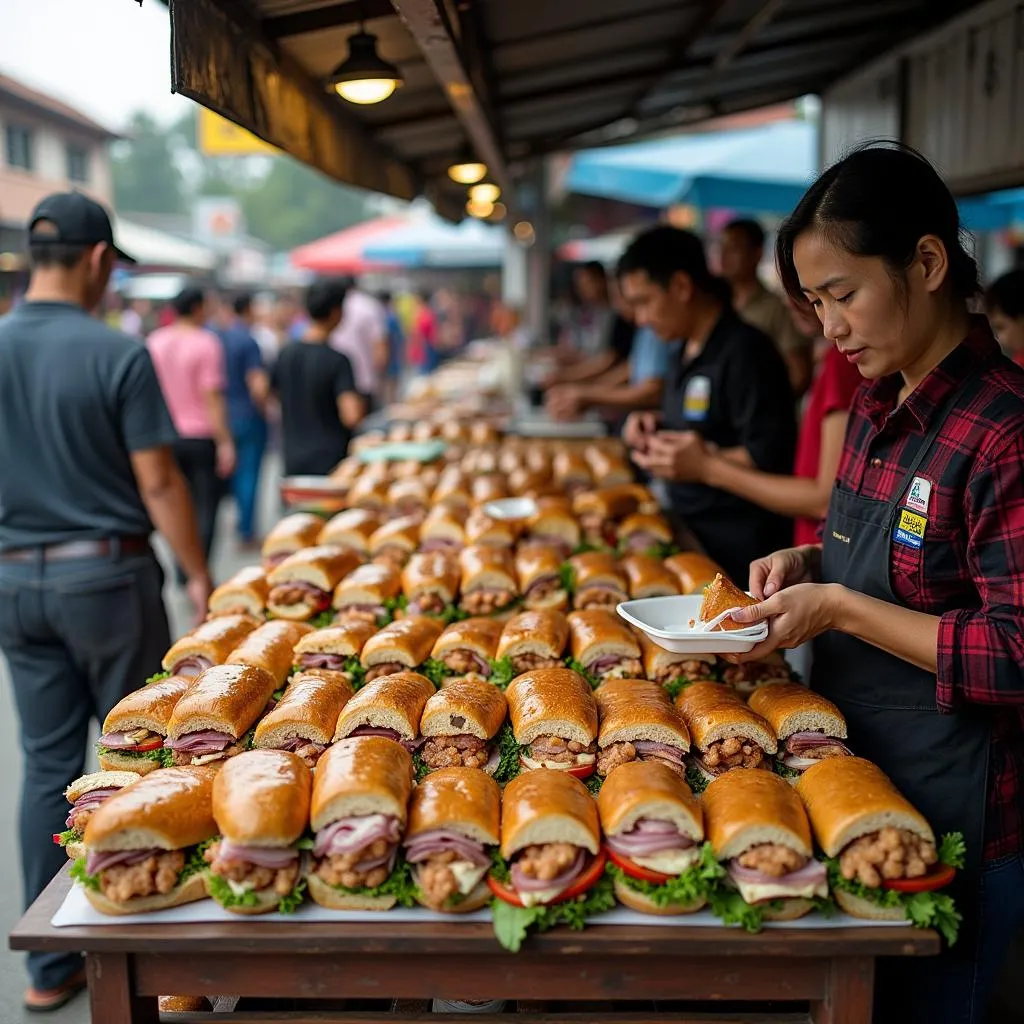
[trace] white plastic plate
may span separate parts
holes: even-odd
[[[748,652],[768,636],[768,624],[764,622],[739,630],[704,632],[698,624],[691,626],[691,620],[696,621],[702,601],[702,594],[650,598],[630,601],[619,604],[616,610],[621,617],[644,632],[656,645],[674,653],[687,654],[738,654]]]
[[[523,520],[534,516],[538,510],[538,506],[532,498],[526,497],[515,497],[492,501],[485,504],[483,509],[486,515],[495,520]]]

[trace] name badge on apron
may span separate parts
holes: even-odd
[[[927,522],[927,518],[905,508],[900,510],[899,519],[893,536],[894,542],[911,548],[922,549]]]
[[[689,421],[702,421],[706,419],[709,411],[711,394],[711,382],[709,377],[701,375],[691,378],[686,385],[683,401],[683,418]]]

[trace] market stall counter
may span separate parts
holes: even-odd
[[[500,948],[489,922],[415,923],[388,921],[346,923],[342,914],[335,923],[273,921],[152,925],[107,923],[99,927],[54,927],[50,920],[63,903],[71,885],[67,871],[60,872],[9,936],[12,950],[86,951],[92,1021],[104,1024],[153,1024],[158,1021],[157,996],[166,993],[245,993],[250,996],[301,999],[451,999],[744,1001],[805,1004],[804,1011],[741,1017],[744,1021],[806,1021],[812,1024],[869,1024],[875,957],[936,955],[941,944],[936,932],[901,925],[852,927],[770,927],[755,936],[739,929],[686,926],[591,926],[581,933],[561,928],[531,937],[514,956]],[[259,1020],[360,1024],[399,1019],[392,1014],[357,1011],[275,1012],[271,1016],[197,1014],[194,1020],[252,1024]],[[584,1014],[592,1024],[638,1024],[658,1018],[655,1014],[611,1010]],[[705,1012],[689,1017],[673,1012],[670,1019],[708,1022],[738,1018]],[[473,1020],[494,1024],[505,1016],[478,1013]],[[439,1022],[449,1017],[432,1013],[423,1018]],[[526,1022],[530,1014],[511,1017]]]

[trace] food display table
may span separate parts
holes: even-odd
[[[296,999],[510,999],[537,1001],[609,1000],[804,1003],[810,1008],[763,1014],[665,1013],[598,1010],[581,1014],[457,1015],[423,1014],[423,1022],[573,1021],[577,1024],[652,1024],[659,1019],[690,1022],[745,1021],[751,1024],[870,1024],[875,957],[935,955],[941,946],[937,933],[902,926],[841,928],[770,929],[756,936],[731,928],[592,925],[582,932],[559,929],[530,938],[516,955],[501,950],[487,923],[414,924],[389,921],[386,912],[374,923],[347,923],[340,913],[336,923],[282,923],[243,918],[229,924],[158,925],[114,923],[100,927],[53,927],[49,922],[67,894],[70,883],[66,868],[55,878],[11,933],[9,946],[16,950],[85,951],[94,1024],[155,1024],[158,1020],[157,995],[171,993],[228,993]],[[253,1024],[258,1021],[365,1024],[417,1020],[418,1015],[317,1011],[290,1013],[174,1016],[167,1020]]]

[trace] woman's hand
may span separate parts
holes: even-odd
[[[760,601],[771,597],[783,589],[802,583],[810,583],[814,581],[813,567],[809,556],[815,549],[811,547],[800,547],[781,550],[751,563],[749,577],[749,592]]]
[[[643,411],[631,413],[627,418],[623,430],[623,439],[627,446],[641,452],[646,451],[649,439],[656,432],[659,418],[658,413]]]
[[[646,453],[639,457],[634,456],[634,461],[657,477],[676,482],[703,482],[709,455],[708,449],[702,437],[694,431],[659,431],[649,438]]]
[[[724,656],[727,661],[741,663],[760,660],[778,649],[792,649],[837,626],[838,610],[845,589],[837,584],[818,584],[805,582],[787,586],[759,604],[739,609],[732,613],[732,617],[737,623],[750,624],[767,619],[769,624],[768,637],[746,654]]]

